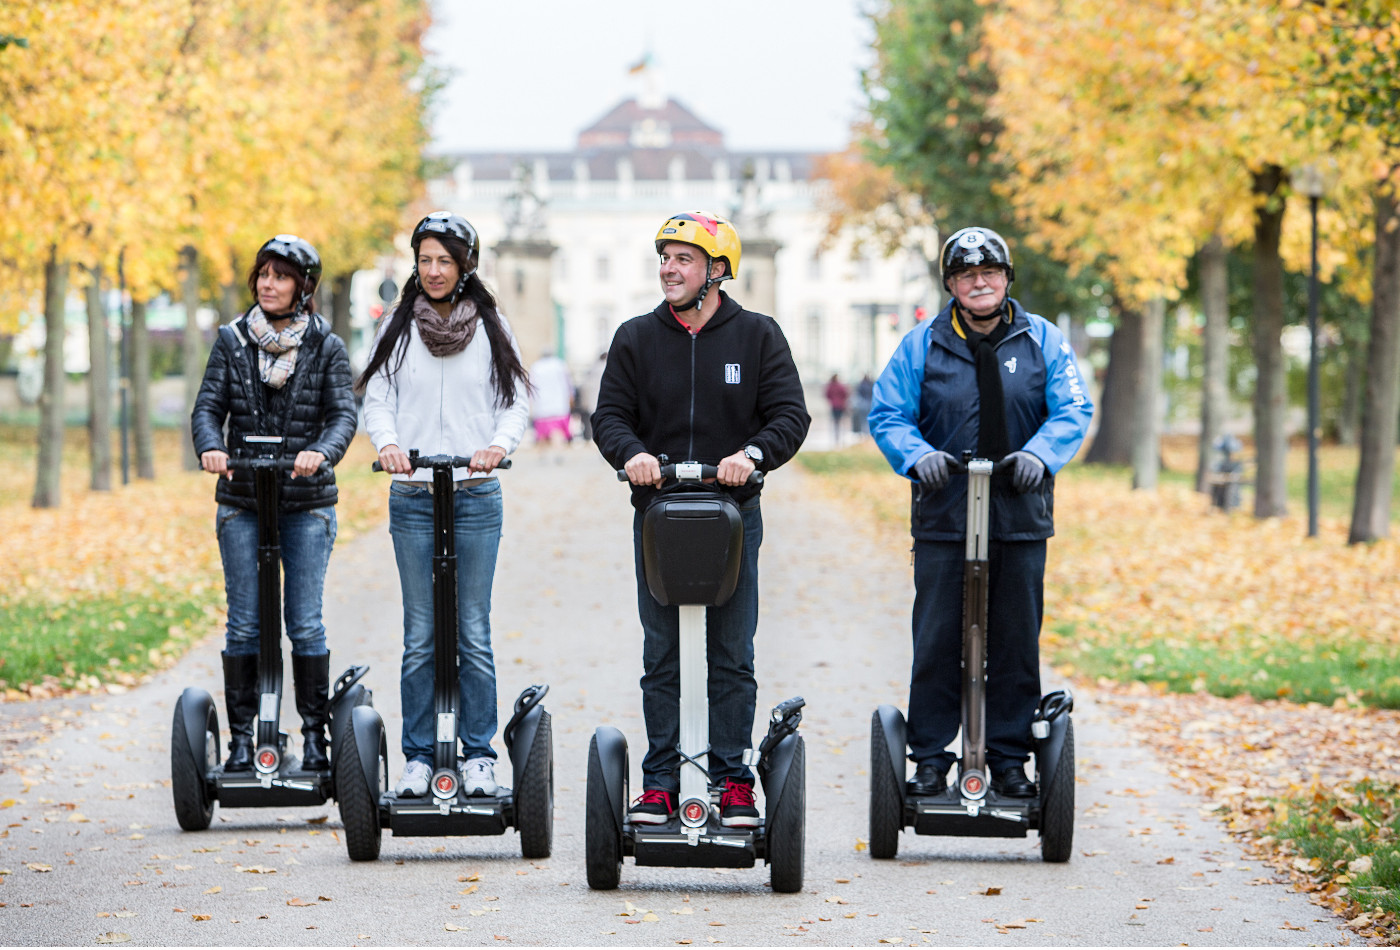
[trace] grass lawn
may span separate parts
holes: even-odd
[[[16,554],[0,560],[0,688],[7,695],[46,695],[56,690],[134,683],[140,675],[175,662],[188,644],[222,628],[224,598],[220,563],[214,529],[213,476],[181,470],[179,432],[156,430],[156,480],[134,480],[109,492],[90,492],[86,430],[74,427],[66,432],[60,508],[42,510],[30,508],[37,451],[32,427],[0,427],[0,452],[12,463],[0,469],[0,520],[5,524],[8,549]],[[347,540],[384,515],[384,485],[369,472],[374,450],[359,437],[337,472],[341,500],[337,508],[339,541]]]

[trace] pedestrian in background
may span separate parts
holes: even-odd
[[[824,389],[824,395],[829,405],[832,419],[833,439],[833,446],[839,448],[842,441],[842,420],[847,409],[851,389],[839,380],[839,374],[833,373]]]
[[[567,364],[551,350],[546,348],[530,368],[531,394],[531,406],[536,444],[549,444],[557,433],[566,445],[572,441],[571,417],[573,409],[574,386]]]
[[[593,437],[592,416],[597,406],[597,400],[603,374],[606,367],[607,353],[603,351],[588,369],[578,387],[577,406],[583,438],[591,441]]]

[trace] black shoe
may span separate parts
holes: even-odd
[[[1026,777],[1022,765],[1018,763],[997,768],[992,771],[992,790],[1000,795],[1016,798],[1032,798],[1036,796],[1037,792],[1035,784]]]
[[[661,825],[670,820],[675,814],[674,796],[671,792],[660,789],[645,789],[628,812],[628,820],[634,824]]]
[[[329,653],[320,655],[303,656],[293,655],[292,662],[297,710],[303,721],[303,751],[301,767],[303,771],[327,771],[330,767],[327,751],[326,727],[329,715]]]
[[[257,679],[258,655],[245,655],[231,656],[225,653],[222,657],[224,674],[226,707],[230,737],[229,748],[230,754],[224,765],[224,772],[250,771],[253,767],[253,728],[258,706]]]
[[[925,764],[917,767],[914,777],[907,784],[907,794],[914,796],[929,796],[943,793],[947,788],[947,771],[934,764]]]
[[[727,777],[721,799],[721,825],[726,827],[743,828],[757,828],[759,824],[759,814],[755,804],[752,784],[737,782]]]

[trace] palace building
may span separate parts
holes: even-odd
[[[813,391],[834,372],[851,382],[867,372],[876,376],[920,307],[936,310],[938,298],[922,256],[915,252],[886,259],[874,251],[852,257],[853,237],[844,233],[826,245],[830,184],[815,176],[818,152],[729,150],[722,134],[676,100],[650,92],[624,100],[578,134],[573,151],[461,152],[436,157],[449,172],[429,182],[429,203],[468,217],[482,238],[481,274],[496,292],[518,338],[527,365],[545,350],[561,354],[578,373],[606,351],[616,328],[625,320],[653,309],[661,298],[653,237],[666,218],[679,211],[702,210],[731,218],[744,248],[737,278],[721,286],[746,308],[772,315],[782,326],[804,380]]]

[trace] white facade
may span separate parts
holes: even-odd
[[[454,173],[428,183],[431,205],[465,215],[482,237],[482,277],[491,285],[498,279],[492,245],[507,237],[544,238],[555,245],[551,282],[564,358],[579,373],[606,349],[616,328],[625,320],[653,309],[661,298],[653,238],[666,217],[684,210],[706,210],[732,219],[743,243],[762,237],[778,241],[774,316],[782,326],[805,382],[813,388],[837,372],[849,383],[867,372],[876,376],[904,332],[913,325],[915,307],[935,308],[937,301],[921,256],[850,258],[851,238],[843,234],[829,250],[821,250],[827,217],[821,206],[829,184],[809,177],[816,155],[808,153],[733,153],[724,148],[721,136],[672,100],[657,109],[627,100],[579,136],[579,148],[572,153],[466,154],[447,156]],[[723,288],[746,306],[744,263],[740,262],[737,278]]]

